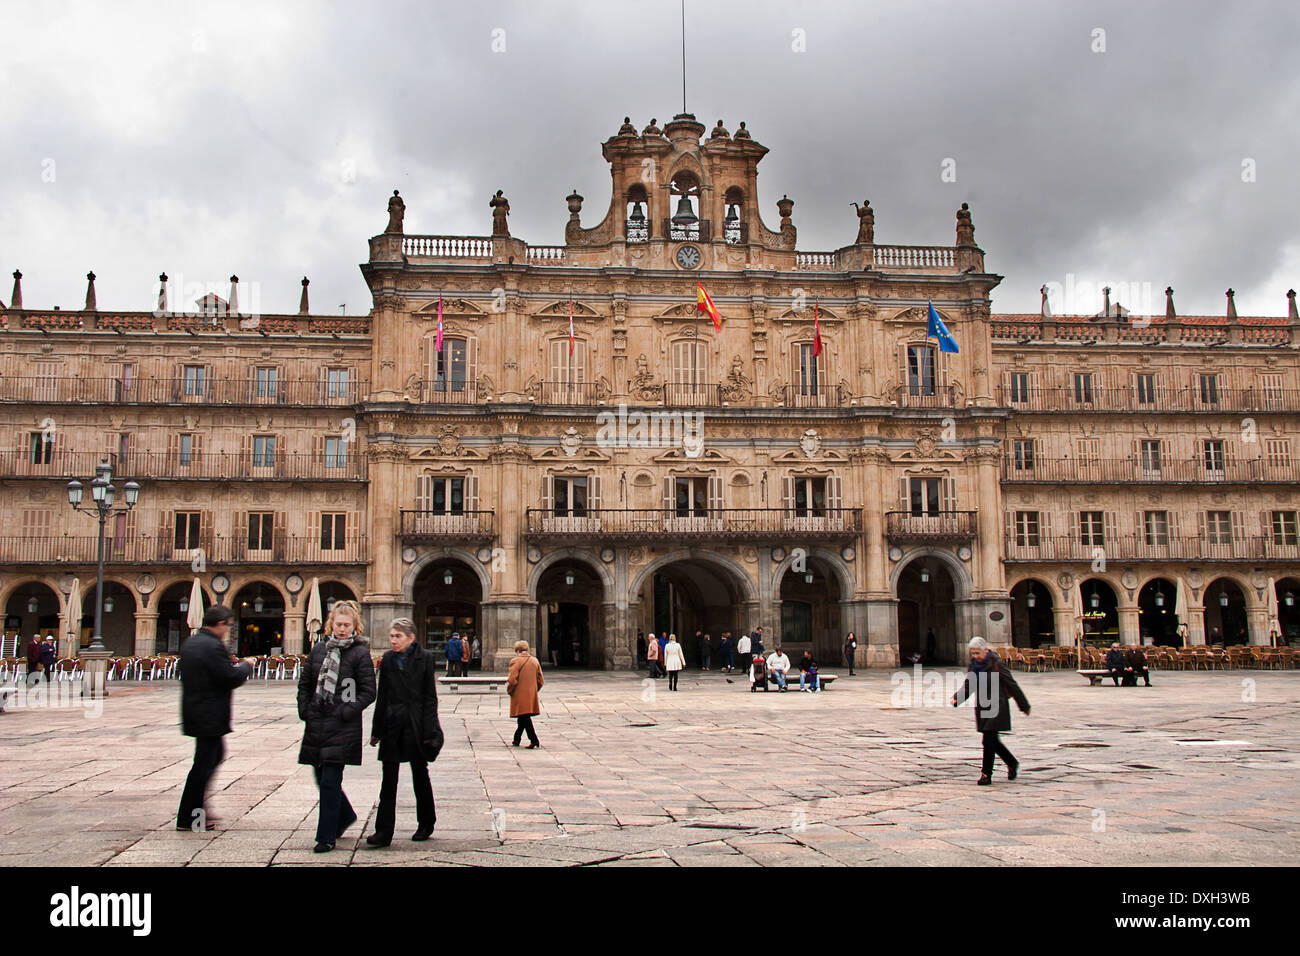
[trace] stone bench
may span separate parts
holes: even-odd
[[[1094,686],[1102,682],[1104,679],[1112,677],[1111,671],[1104,669],[1090,669],[1088,670],[1078,670],[1075,672],[1089,680],[1090,686]]]
[[[837,675],[829,674],[819,674],[819,690],[826,690],[834,681],[838,679]],[[787,674],[787,682],[788,686],[796,690],[799,688],[799,672],[796,670]],[[767,683],[769,687],[779,687],[774,678],[768,676]]]
[[[495,691],[498,686],[504,687],[507,681],[507,676],[439,676],[438,681],[439,685],[448,686],[459,694],[459,686],[483,686],[488,687],[490,691]]]

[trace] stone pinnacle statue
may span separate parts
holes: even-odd
[[[491,200],[489,204],[493,211],[493,222],[492,233],[493,237],[510,237],[507,219],[510,207],[508,201],[503,194],[503,190],[499,189]]]
[[[398,190],[395,189],[388,203],[389,222],[385,232],[390,233],[402,234],[405,205],[399,194]]]
[[[850,204],[856,208],[859,219],[859,229],[855,243],[860,244],[874,244],[874,213],[868,200],[864,200],[860,208],[856,202]]]

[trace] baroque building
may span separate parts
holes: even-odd
[[[675,631],[693,660],[695,631],[741,634],[761,624],[768,641],[834,661],[847,631],[857,632],[861,665],[958,661],[973,634],[997,643],[1073,642],[1080,622],[1090,640],[1269,642],[1273,620],[1289,639],[1300,629],[1295,448],[1299,326],[1292,292],[1288,318],[1236,317],[1179,316],[1137,318],[1108,303],[1099,316],[991,315],[990,293],[1001,277],[986,270],[967,205],[957,210],[954,242],[929,246],[877,244],[871,204],[858,205],[855,240],[832,252],[798,251],[792,199],[781,197],[775,231],[760,216],[756,167],[767,151],[744,129],[706,128],[687,113],[637,131],[628,120],[602,147],[611,172],[611,199],[599,223],[583,225],[583,196],[570,194],[564,246],[536,246],[511,235],[505,194],[492,197],[489,236],[407,235],[404,199],[395,192],[362,271],[374,298],[367,317],[312,316],[305,278],[299,315],[243,315],[235,301],[207,295],[192,311],[169,310],[165,276],[156,309],[131,313],[100,311],[90,274],[84,311],[36,310],[23,306],[19,272],[0,328],[0,479],[6,528],[0,539],[0,596],[7,638],[57,632],[65,655],[88,630],[71,620],[65,594],[75,576],[92,603],[97,540],[93,520],[70,510],[63,486],[108,460],[116,482],[141,482],[140,505],[107,527],[105,638],[117,653],[145,655],[177,648],[193,586],[240,613],[231,643],[242,653],[302,650],[312,580],[329,600],[360,599],[373,634],[397,616],[413,616],[425,644],[439,651],[453,629],[481,636],[485,668],[503,668],[519,638],[563,665],[632,668],[638,632]],[[927,333],[930,302],[961,349],[944,353]],[[696,309],[701,285],[721,313],[721,329]]]

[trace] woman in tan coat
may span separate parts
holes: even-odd
[[[539,692],[544,683],[540,663],[529,654],[529,644],[524,641],[517,641],[514,646],[517,656],[510,662],[506,689],[511,698],[510,715],[518,720],[512,746],[519,746],[525,731],[530,741],[526,749],[540,748],[540,743],[532,723],[532,717],[539,714]]]

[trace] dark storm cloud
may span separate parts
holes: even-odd
[[[407,232],[481,235],[489,231],[488,197],[499,187],[511,198],[513,233],[535,244],[562,243],[566,194],[574,187],[585,196],[584,225],[599,222],[609,203],[609,175],[598,149],[629,113],[638,127],[681,111],[679,7],[676,0],[546,3],[196,5],[50,4],[7,11],[11,57],[0,66],[0,182],[0,267],[22,267],[28,305],[80,308],[87,270],[94,269],[102,308],[151,307],[158,273],[220,288],[233,272],[264,312],[296,310],[300,275],[310,275],[313,312],[365,312],[370,302],[356,265],[386,220],[386,198],[396,186],[407,200]],[[761,164],[759,207],[770,226],[781,194],[793,197],[801,250],[833,249],[852,241],[857,225],[849,201],[872,200],[880,243],[951,244],[957,205],[970,201],[989,269],[1007,277],[993,299],[999,311],[1036,311],[1043,282],[1145,283],[1162,310],[1164,285],[1175,285],[1180,312],[1219,313],[1231,285],[1242,314],[1281,314],[1285,290],[1300,281],[1300,194],[1296,189],[1300,77],[1293,48],[1300,17],[1291,3],[794,3],[687,2],[688,107],[709,127],[720,117],[733,132],[741,119],[771,152]],[[941,182],[941,162],[955,160],[957,182]],[[1246,159],[1256,163],[1257,182],[1241,181]],[[1053,303],[1058,310],[1091,308],[1080,301]],[[1094,52],[1096,29],[1104,30],[1105,52]]]

